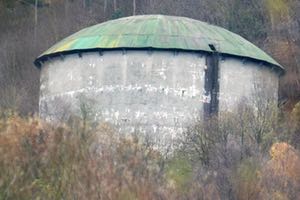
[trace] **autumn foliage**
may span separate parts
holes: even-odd
[[[35,117],[23,118],[13,114],[3,115],[0,121],[0,199],[148,199],[249,199],[299,199],[300,193],[300,157],[297,145],[292,145],[292,138],[296,138],[299,133],[298,106],[296,106],[290,117],[285,120],[289,123],[281,123],[272,128],[264,129],[272,133],[263,133],[261,142],[252,139],[254,129],[247,129],[241,125],[249,125],[247,121],[242,121],[241,114],[238,118],[235,114],[228,115],[217,122],[212,121],[203,126],[197,124],[186,132],[187,137],[179,141],[177,147],[170,152],[159,151],[152,142],[135,134],[123,135],[117,134],[113,127],[105,123],[97,125],[77,119],[69,120],[67,124],[55,125],[46,123]],[[250,121],[253,127],[254,122]]]
[[[295,150],[293,147],[286,143],[277,143],[272,146],[270,150],[270,154],[271,158],[262,169],[260,175],[260,182],[259,182],[261,190],[260,193],[260,199],[276,199],[280,200],[287,199],[300,199],[300,156],[299,151]]]
[[[1,121],[0,148],[0,167],[1,171],[0,186],[0,199],[119,199],[152,199],[156,196],[164,196],[163,189],[163,177],[159,175],[160,169],[158,164],[161,159],[160,155],[156,151],[149,147],[142,146],[136,138],[117,138],[113,131],[106,125],[102,125],[91,131],[81,125],[74,127],[62,126],[56,127],[50,126],[37,119],[23,119],[17,116],[13,116],[5,121]]]

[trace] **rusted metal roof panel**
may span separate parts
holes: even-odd
[[[250,42],[240,36],[225,29],[203,22],[189,18],[181,17],[158,15],[142,15],[123,18],[109,21],[86,28],[70,36],[59,42],[52,47],[37,58],[36,62],[48,56],[77,51],[82,51],[94,49],[138,48],[174,49],[183,50],[190,50],[212,52],[208,44],[213,44],[219,53],[256,59],[275,65],[283,69],[280,64],[263,51]]]

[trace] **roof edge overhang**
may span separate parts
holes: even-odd
[[[78,54],[96,52],[110,51],[127,50],[141,50],[145,51],[145,50],[166,51],[173,51],[190,52],[208,54],[215,53],[215,51],[195,50],[188,49],[168,48],[143,47],[138,48],[126,47],[119,47],[115,48],[102,48],[82,49],[65,51],[48,54],[43,55],[39,57],[34,61],[34,65],[38,68],[40,69],[45,62],[54,58],[68,56],[66,55]],[[243,56],[220,52],[216,51],[222,56],[233,57],[252,60],[252,61],[264,64],[265,65],[270,67],[276,71],[281,75],[285,74],[285,69],[278,63],[275,60],[274,63],[273,63],[248,56]]]

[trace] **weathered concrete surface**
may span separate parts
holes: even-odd
[[[236,58],[228,58],[222,59],[219,63],[219,81],[220,85],[219,96],[219,111],[235,111],[240,103],[251,105],[252,107],[256,108],[258,104],[272,104],[277,105],[278,97],[278,88],[279,78],[278,74],[269,67],[262,65],[258,63],[247,60],[243,60]]]
[[[115,125],[120,131],[127,132],[139,131],[141,133],[155,133],[156,138],[166,142],[182,131],[182,127],[194,122],[195,118],[203,117],[203,103],[210,100],[210,95],[205,96],[204,86],[206,65],[206,55],[198,53],[166,51],[147,51],[129,50],[127,51],[107,51],[100,54],[96,52],[92,53],[84,53],[81,57],[76,54],[54,59],[46,62],[41,70],[40,114],[42,118],[53,121],[67,120],[71,113],[80,116],[87,111],[91,120],[107,121]],[[247,103],[254,106],[258,100],[265,102],[270,101],[277,102],[278,82],[278,75],[268,67],[263,66],[258,63],[247,61],[245,62],[241,59],[227,57],[219,61],[219,111],[234,110],[240,102]]]
[[[63,60],[59,58],[46,63],[42,68],[41,75],[40,112],[41,117],[50,120],[66,120],[71,113],[76,113],[80,116],[80,105],[86,104],[85,108],[90,109],[92,120],[103,120],[112,123],[126,131],[134,131],[137,127],[140,132],[150,131],[155,133],[164,132],[170,134],[169,137],[184,125],[195,120],[194,119],[203,114],[204,86],[205,56],[198,53],[155,51],[111,51],[103,52],[103,56],[96,53],[84,53],[81,58],[77,55],[66,56]]]

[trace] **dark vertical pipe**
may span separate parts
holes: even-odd
[[[204,85],[205,89],[205,95],[207,98],[205,102],[204,103],[204,116],[205,118],[217,115],[218,114],[219,106],[219,55],[214,45],[209,45],[209,46],[213,52],[212,53],[207,55],[206,58],[206,65],[207,67],[205,71],[205,81]]]

